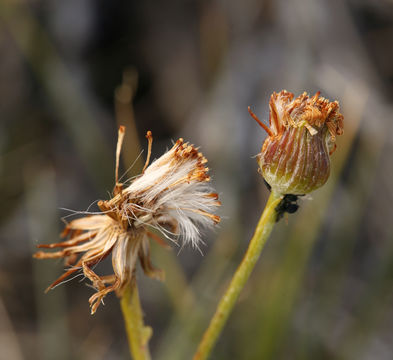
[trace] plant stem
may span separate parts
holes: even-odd
[[[151,359],[148,346],[148,342],[151,336],[152,332],[151,328],[143,324],[143,313],[140,302],[136,281],[132,281],[130,285],[126,288],[121,300],[121,307],[125,323],[130,350],[133,360],[149,360]]]
[[[193,360],[202,360],[207,359],[221,332],[232,310],[241,291],[245,285],[260,255],[276,221],[276,211],[275,209],[282,199],[281,195],[277,194],[272,191],[253,235],[246,253],[241,263],[235,273],[228,288],[220,301],[216,311],[208,327],[203,336]]]

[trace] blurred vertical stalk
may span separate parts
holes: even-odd
[[[282,196],[272,191],[264,210],[258,223],[253,237],[250,242],[248,249],[243,259],[231,281],[230,285],[221,299],[214,315],[210,323],[208,328],[204,334],[201,342],[193,359],[196,360],[202,360],[207,359],[215,344],[232,310],[256,263],[276,222],[277,211],[275,210],[282,199]]]
[[[0,346],[2,355],[5,359],[16,360],[24,360],[22,350],[20,344],[18,340],[18,335],[13,328],[11,320],[7,312],[7,310],[0,295]]]
[[[46,264],[34,260],[32,264],[35,287],[36,308],[38,323],[38,333],[39,351],[38,358],[43,360],[60,359],[58,360],[72,358],[72,354],[69,353],[68,328],[65,318],[66,314],[65,291],[62,286],[48,295],[43,294],[48,283],[52,282],[55,271],[48,272]],[[58,234],[57,227],[53,225],[58,222],[58,217],[56,211],[52,210],[57,208],[56,200],[55,178],[53,170],[49,168],[40,169],[39,174],[36,174],[36,166],[25,170],[27,216],[32,248],[32,253],[35,249],[34,243],[43,242],[48,242],[49,239],[57,238]]]
[[[138,157],[141,151],[141,145],[139,141],[137,127],[135,121],[135,117],[133,105],[133,101],[138,84],[138,74],[135,68],[127,68],[123,73],[122,83],[116,88],[114,96],[115,102],[115,110],[117,125],[119,126],[124,125],[127,130],[125,134],[122,156],[124,160],[123,162],[126,166],[126,170],[132,163],[134,169],[130,174],[137,175],[142,170],[144,163],[142,157]]]
[[[12,37],[21,55],[29,66],[45,92],[60,121],[74,143],[76,149],[95,184],[99,189],[106,188],[111,181],[109,168],[111,163],[109,155],[111,152],[96,119],[100,117],[100,113],[95,109],[97,105],[84,88],[77,77],[67,67],[44,28],[37,19],[34,13],[26,2],[0,1],[0,21]]]
[[[131,354],[134,360],[151,360],[148,343],[152,333],[152,329],[144,325],[143,318],[143,313],[140,302],[136,281],[133,281],[126,289],[121,299],[121,307],[126,327],[129,345]]]
[[[388,133],[381,130],[372,137],[366,136],[361,127],[355,153],[351,156],[351,174],[346,180],[345,189],[346,197],[342,202],[340,211],[345,217],[339,217],[334,234],[342,234],[335,243],[327,241],[329,245],[321,262],[325,273],[330,273],[324,283],[323,278],[319,285],[324,289],[323,294],[316,306],[320,309],[328,308],[340,309],[343,294],[348,286],[348,275],[357,255],[356,248],[359,244],[363,227],[362,223],[366,217],[369,223],[373,220],[368,217],[369,207],[376,195],[375,184],[379,187],[381,179],[378,172],[386,145]],[[389,277],[389,259],[392,259],[393,249],[391,245],[376,263],[368,272],[369,279],[364,286],[368,289],[357,300],[353,306],[356,316],[351,317],[341,334],[340,338],[335,344],[335,351],[343,358],[355,358],[366,352],[369,345],[367,340],[376,335],[381,322],[386,321],[385,315],[390,307],[393,294],[386,282]],[[375,114],[374,122],[379,123],[383,122],[383,114],[389,114],[393,111],[372,95],[365,107],[365,119],[368,114]],[[336,318],[324,313],[324,327],[328,329],[336,326]],[[383,242],[381,234],[378,241]],[[383,215],[378,218],[383,222]]]

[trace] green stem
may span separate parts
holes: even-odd
[[[151,359],[148,346],[148,342],[151,336],[152,332],[151,328],[144,325],[143,320],[143,313],[140,302],[139,297],[138,289],[135,281],[132,281],[130,285],[126,288],[121,300],[121,307],[125,323],[129,345],[131,355],[134,360],[149,360]]]
[[[241,291],[245,285],[260,255],[276,221],[276,213],[275,209],[281,200],[282,196],[272,192],[270,196],[256,228],[246,253],[241,263],[235,273],[228,288],[220,301],[216,311],[208,327],[203,336],[193,360],[202,360],[207,359],[221,332],[232,310]]]

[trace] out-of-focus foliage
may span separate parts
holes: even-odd
[[[393,2],[387,0],[203,1],[45,1],[0,1],[0,174],[0,338],[1,358],[10,360],[29,359],[125,359],[129,353],[117,297],[111,295],[95,316],[90,316],[87,299],[93,291],[77,278],[45,295],[42,290],[62,272],[63,264],[55,261],[39,262],[30,257],[37,243],[55,241],[62,226],[60,218],[71,213],[63,208],[86,211],[94,199],[107,198],[114,184],[114,154],[118,123],[128,126],[124,158],[124,172],[145,148],[144,134],[151,129],[154,137],[153,156],[158,156],[179,136],[200,146],[209,163],[214,182],[223,203],[221,214],[225,217],[215,234],[206,234],[204,256],[190,249],[153,249],[154,263],[166,270],[165,284],[138,275],[146,323],[155,328],[151,346],[154,360],[182,360],[190,358],[225,287],[246,247],[268,195],[254,161],[265,135],[247,114],[249,104],[262,120],[267,118],[270,92],[286,89],[295,93],[321,91],[326,98],[339,100],[345,119],[345,131],[332,158],[333,171],[327,184],[302,202],[298,212],[278,224],[211,358],[224,359],[393,359],[393,232],[392,219],[393,187],[392,139],[393,57]],[[127,175],[132,176],[140,166],[138,162]],[[106,263],[99,270],[106,273]]]

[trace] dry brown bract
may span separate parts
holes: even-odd
[[[46,249],[61,248],[62,250],[54,252],[39,251],[33,256],[40,259],[47,258],[65,258],[69,269],[48,287],[47,291],[61,283],[71,275],[82,271],[84,276],[91,280],[93,286],[97,291],[89,300],[93,315],[107,293],[115,291],[120,297],[124,288],[133,279],[137,261],[139,260],[144,271],[148,276],[161,278],[161,272],[152,266],[149,253],[149,237],[165,245],[165,243],[150,230],[156,229],[169,240],[176,242],[180,234],[185,244],[189,243],[196,248],[201,242],[199,226],[208,227],[219,222],[220,218],[212,213],[220,204],[217,194],[213,192],[209,182],[208,169],[205,165],[207,161],[195,147],[179,139],[169,151],[148,166],[151,151],[152,139],[151,132],[146,133],[149,143],[147,160],[141,175],[136,178],[126,187],[118,181],[119,158],[125,129],[120,126],[116,157],[116,183],[113,199],[97,202],[102,213],[87,216],[74,220],[67,224],[61,236],[69,238],[61,243],[37,246]],[[95,265],[112,253],[112,265],[114,274],[107,276],[100,276],[93,271]]]
[[[273,93],[269,102],[270,108],[270,126],[273,132],[277,136],[281,136],[288,127],[300,127],[305,126],[311,135],[315,135],[326,127],[330,136],[328,145],[332,146],[336,139],[336,135],[342,135],[343,131],[343,117],[339,110],[339,105],[338,101],[331,102],[327,99],[321,97],[319,90],[312,98],[305,92],[293,100],[294,94],[284,90],[279,93]],[[334,147],[331,151],[332,153],[335,149]]]

